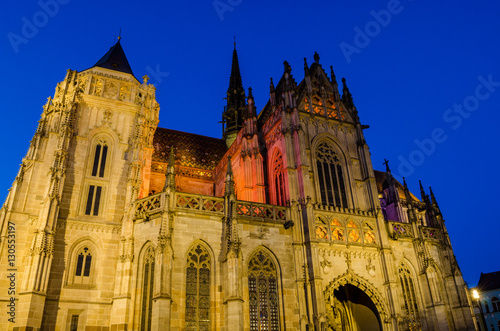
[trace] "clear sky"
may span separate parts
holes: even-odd
[[[287,59],[298,82],[303,78],[303,57],[311,64],[315,50],[320,54],[320,62],[328,73],[332,64],[338,80],[346,78],[362,122],[371,126],[365,132],[375,169],[384,170],[383,159],[388,158],[393,173],[399,181],[404,175],[412,191],[419,197],[418,180],[422,180],[424,187],[432,186],[444,216],[454,250],[465,279],[471,285],[476,285],[480,273],[500,270],[498,239],[500,228],[498,193],[500,186],[499,166],[500,40],[498,17],[500,6],[499,1],[426,1],[422,0],[380,1],[273,1],[253,0],[155,1],[97,1],[57,0],[25,1],[5,0],[0,22],[0,68],[3,78],[0,82],[3,105],[0,114],[0,137],[1,155],[0,198],[4,199],[35,131],[46,98],[53,95],[56,84],[63,79],[68,68],[82,70],[89,68],[113,45],[121,27],[122,45],[137,78],[148,74],[157,88],[157,99],[160,104],[160,126],[221,138],[220,120],[229,79],[234,34],[236,39],[244,88],[252,87],[259,112],[269,98],[269,78],[273,77],[277,83],[283,72],[283,61]]]

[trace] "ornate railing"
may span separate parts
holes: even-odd
[[[411,224],[407,223],[395,222],[388,222],[389,232],[390,236],[393,238],[413,238],[414,236]]]
[[[429,239],[440,240],[442,239],[442,235],[440,230],[436,228],[434,228],[422,226],[420,229],[421,229],[421,232],[424,239]]]
[[[175,207],[183,209],[203,211],[210,212],[214,212],[220,214],[224,213],[224,198],[219,198],[200,195],[181,193],[175,193]]]
[[[338,207],[319,204],[314,203],[313,206],[314,210],[323,211],[329,211],[333,212],[349,214],[353,214],[361,216],[373,216],[373,212],[372,211],[368,211],[357,209],[353,209]]]
[[[286,222],[286,207],[270,205],[250,202],[246,202],[236,201],[236,214],[242,216],[267,219],[275,221],[279,221]]]
[[[157,194],[149,196],[145,198],[138,200],[134,203],[134,210],[136,214],[145,212],[150,213],[163,208],[164,204],[162,193],[157,193]]]
[[[194,194],[175,192],[173,200],[175,210],[181,210],[214,213],[218,215],[224,215],[225,202],[223,198],[214,197]],[[286,223],[287,219],[287,207],[242,201],[235,201],[235,205],[236,215],[243,217],[247,217],[274,222]],[[165,208],[167,196],[162,192],[136,201],[133,206],[135,219],[149,219],[150,215],[160,211]]]

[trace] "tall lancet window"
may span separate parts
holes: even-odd
[[[273,183],[275,190],[274,189],[275,204],[283,206],[286,204],[285,183],[284,169],[283,162],[283,158],[281,153],[278,149],[274,156],[273,161]]]
[[[408,330],[422,330],[422,327],[417,303],[417,299],[413,279],[409,271],[405,268],[401,268],[399,272],[399,276],[401,284],[404,302],[404,308],[408,322]]]
[[[317,148],[316,155],[316,161],[321,199],[324,205],[330,205],[347,208],[348,207],[346,190],[344,181],[342,165],[338,154],[330,144],[326,142],[322,142]]]
[[[144,256],[143,278],[142,301],[141,320],[140,331],[151,331],[152,308],[153,300],[152,301],[153,293],[154,276],[155,266],[155,258],[154,249],[151,247],[149,247],[146,252]]]
[[[97,177],[104,177],[107,157],[108,151],[108,147],[107,143],[103,140],[100,140],[96,146],[95,150],[94,159],[92,170],[92,176]]]
[[[276,266],[269,255],[262,251],[260,251],[253,256],[249,263],[248,270],[249,294],[250,322],[250,330],[260,331],[263,330],[279,330],[278,290],[277,289],[277,270]]]
[[[202,245],[198,244],[189,251],[187,261],[186,284],[186,330],[210,330],[210,288],[211,266],[211,261],[209,253]]]

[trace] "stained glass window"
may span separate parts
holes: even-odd
[[[412,331],[417,330],[422,330],[419,312],[412,278],[410,272],[406,268],[400,269],[400,279],[404,300],[404,307],[408,321],[408,329]]]
[[[141,331],[150,331],[151,329],[152,310],[153,298],[154,273],[155,267],[155,259],[153,247],[149,247],[144,256],[143,282],[142,295],[141,325],[140,328]]]
[[[278,296],[277,287],[277,270],[275,265],[268,254],[262,251],[260,251],[253,256],[249,263],[248,269],[249,293],[250,323],[250,330],[254,331],[268,330],[272,331],[279,330]]]
[[[346,208],[348,207],[347,198],[343,175],[343,171],[339,157],[337,153],[329,143],[323,142],[318,146],[316,154],[316,161],[320,191],[321,200],[324,205],[331,205]]]
[[[186,330],[210,330],[210,289],[211,261],[209,253],[204,246],[198,244],[189,251],[187,261],[186,284]]]
[[[275,190],[275,203],[278,205],[284,206],[286,203],[285,184],[285,180],[283,162],[283,158],[281,153],[278,149],[274,156],[273,167],[273,174]]]

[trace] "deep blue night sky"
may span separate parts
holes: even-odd
[[[316,50],[326,71],[333,65],[338,81],[345,76],[363,124],[371,125],[365,132],[375,169],[384,170],[383,159],[387,158],[398,181],[404,174],[412,191],[419,197],[418,180],[432,187],[440,205],[464,279],[471,285],[476,285],[480,273],[500,270],[498,247],[500,220],[496,195],[500,189],[500,177],[496,172],[500,164],[498,123],[500,119],[500,39],[498,19],[499,1],[425,1],[421,0],[381,1],[283,1],[242,0],[192,1],[92,1],[64,0],[20,1],[6,0],[0,22],[0,67],[3,78],[0,82],[3,104],[0,116],[0,145],[2,149],[0,200],[4,199],[35,131],[42,107],[68,69],[84,70],[92,66],[113,44],[122,28],[122,45],[137,78],[148,74],[157,88],[157,99],[160,104],[160,126],[215,137],[221,137],[220,119],[229,78],[234,34],[236,39],[244,88],[252,87],[259,112],[268,100],[270,76],[277,82],[283,73],[283,61],[288,60],[298,83],[303,77],[303,57],[311,64]]]

